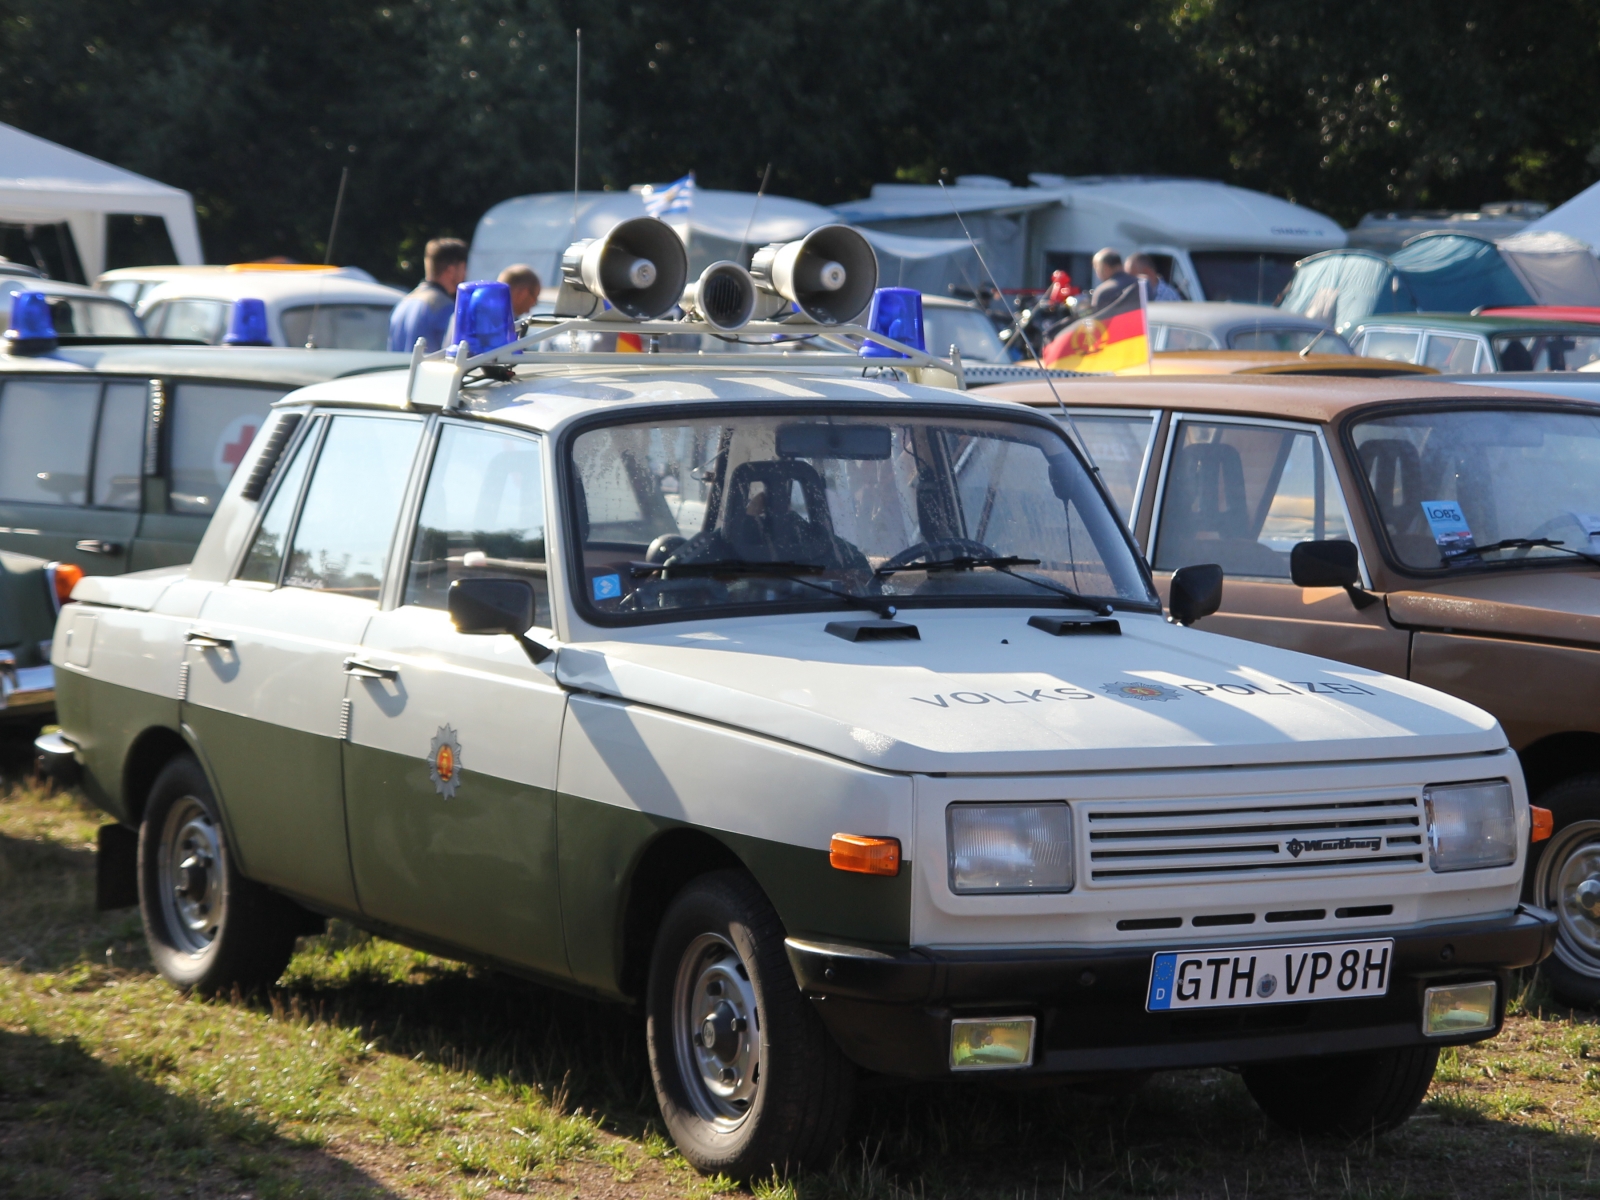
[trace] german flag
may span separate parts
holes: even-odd
[[[622,352],[643,353],[642,336],[636,333],[618,333],[617,338],[616,352]]]
[[[1149,363],[1149,343],[1143,306],[1102,319],[1088,317],[1074,322],[1044,347],[1041,357],[1044,365],[1055,369],[1088,372],[1114,372],[1123,368]]]

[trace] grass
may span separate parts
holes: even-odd
[[[93,913],[93,832],[100,818],[76,799],[13,785],[0,799],[0,1197],[192,1197],[709,1196],[731,1193],[781,1200],[928,1200],[932,1198],[1199,1197],[1600,1197],[1600,1023],[1554,1006],[1536,977],[1518,998],[1501,1037],[1444,1055],[1425,1109],[1399,1133],[1378,1141],[1304,1142],[1267,1126],[1234,1075],[1217,1070],[1163,1075],[1130,1095],[1090,1095],[1068,1089],[867,1083],[847,1147],[826,1171],[758,1180],[749,1190],[692,1173],[665,1137],[656,1117],[637,1016],[407,950],[336,923],[326,935],[304,941],[279,987],[263,999],[206,1001],[181,996],[151,972],[136,913]]]

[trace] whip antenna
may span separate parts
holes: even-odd
[[[749,239],[757,209],[770,179],[772,165],[770,160],[766,167],[752,207],[736,261],[745,266],[744,257],[745,250],[749,243]]]
[[[576,55],[575,80],[574,137],[572,236],[571,240],[575,240],[579,213],[579,188],[581,133],[581,68],[582,64],[581,41],[581,28],[576,28],[575,33]],[[559,279],[559,257],[557,275]]]
[[[342,170],[329,236],[325,248],[324,266],[331,265],[333,249],[342,209],[348,178],[349,168],[346,164]],[[315,349],[315,325],[326,275],[319,278],[317,291],[307,332],[306,349]]]
[[[962,215],[941,178],[939,185],[979,262],[1012,322],[1013,339],[1020,337],[1032,356],[1074,438],[1082,451],[1092,470],[1098,474],[1100,470],[1069,411],[1065,406],[1050,374],[1020,326],[1020,315],[1014,312],[987,263],[976,241],[971,235]]]

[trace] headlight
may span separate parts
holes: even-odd
[[[951,890],[960,894],[1071,890],[1074,883],[1073,845],[1070,807],[1064,802],[1043,803],[955,804],[947,809]]]
[[[1505,779],[1464,784],[1430,786],[1422,793],[1427,814],[1430,867],[1437,873],[1511,865],[1516,861],[1518,850],[1512,788]]]

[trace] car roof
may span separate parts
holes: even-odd
[[[1448,399],[1476,402],[1496,398],[1527,404],[1529,397],[1523,392],[1438,382],[1438,377],[1391,377],[1374,379],[1280,375],[1236,375],[1228,376],[1137,376],[1068,378],[1054,384],[1062,402],[1075,407],[1172,408],[1182,410],[1272,417],[1327,423],[1354,408],[1386,401],[1397,402]],[[985,395],[1039,407],[1056,407],[1055,396],[1047,383],[1029,381],[983,388]]]
[[[1176,301],[1156,301],[1147,305],[1151,324],[1174,325],[1203,330],[1213,334],[1225,334],[1238,329],[1257,327],[1286,329],[1333,330],[1330,324],[1271,306],[1219,301],[1188,302]]]
[[[187,345],[125,345],[65,346],[47,355],[0,355],[0,376],[14,374],[105,374],[223,379],[296,388],[355,374],[403,370],[410,360],[406,355],[384,351],[328,350]]]
[[[1485,335],[1516,333],[1535,335],[1562,334],[1591,337],[1597,336],[1593,324],[1569,321],[1547,320],[1524,316],[1499,316],[1441,313],[1385,313],[1369,315],[1355,322],[1355,329],[1385,326],[1438,329]]]
[[[52,279],[21,276],[0,273],[0,289],[11,295],[21,291],[35,291],[51,296],[87,299],[126,307],[123,302],[91,287]]]
[[[860,368],[803,363],[790,367],[723,365],[620,367],[613,363],[585,366],[562,356],[562,361],[519,366],[514,381],[489,381],[464,388],[456,411],[543,432],[583,415],[636,407],[642,412],[660,402],[768,401],[779,404],[808,400],[991,406],[1002,419],[1007,405],[994,404],[988,390],[973,392],[902,382],[891,378],[863,379]],[[406,375],[375,374],[312,385],[277,402],[281,406],[312,404],[405,410]]]
[[[1152,356],[1152,374],[1296,374],[1319,375],[1369,375],[1436,374],[1435,368],[1385,359],[1344,354],[1301,354],[1295,351],[1184,350],[1155,352]],[[1131,375],[1145,371],[1141,365],[1123,369],[1122,374]]]
[[[405,295],[401,290],[332,272],[225,271],[170,279],[153,288],[141,298],[141,310],[163,300],[194,298],[233,301],[244,298],[255,298],[276,305],[297,301],[331,303],[395,304]]]

